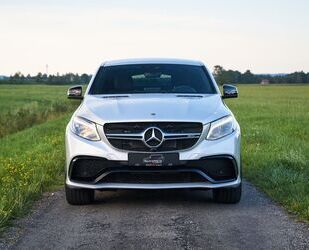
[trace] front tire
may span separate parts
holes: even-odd
[[[66,197],[67,202],[72,205],[83,205],[90,204],[94,199],[94,190],[89,189],[85,189],[71,188],[69,186],[65,185],[65,189]]]
[[[227,203],[234,204],[239,202],[241,198],[242,190],[242,186],[241,183],[238,187],[232,188],[222,188],[214,189],[213,192],[213,197],[216,202],[223,203]]]

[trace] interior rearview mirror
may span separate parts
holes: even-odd
[[[236,86],[227,84],[224,84],[223,87],[223,94],[222,98],[224,99],[229,98],[237,98],[238,96],[238,90]]]
[[[78,85],[80,86],[74,86],[69,88],[67,93],[67,97],[70,99],[83,99],[82,92],[82,86]]]

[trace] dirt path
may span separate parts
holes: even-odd
[[[211,193],[203,191],[175,190],[169,191],[124,191],[97,193],[97,203],[87,206],[71,206],[66,203],[63,191],[56,192],[53,196],[45,197],[39,204],[33,213],[26,218],[17,222],[15,226],[6,233],[0,243],[0,248],[21,249],[309,249],[309,235],[308,228],[301,223],[297,223],[292,219],[280,208],[258,191],[249,183],[245,182],[243,199],[239,204],[235,205],[216,204],[211,201]]]

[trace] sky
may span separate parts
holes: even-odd
[[[80,73],[93,73],[102,62],[108,60],[126,58],[155,57],[165,57],[195,59],[203,61],[211,70],[214,65],[221,65],[227,69],[238,70],[242,72],[248,69],[255,73],[286,73],[303,70],[309,72],[309,4],[308,0],[203,0],[158,0],[154,1],[130,0],[30,0],[26,1],[18,0],[0,0],[0,75],[9,75],[19,71],[25,74],[46,73],[46,63],[50,74],[73,72]]]

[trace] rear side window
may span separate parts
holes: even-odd
[[[141,64],[137,65],[125,65],[101,67],[98,72],[88,93],[93,95],[102,94],[118,94],[153,93],[183,93],[212,94],[216,93],[214,86],[205,68],[201,66],[170,64]]]

